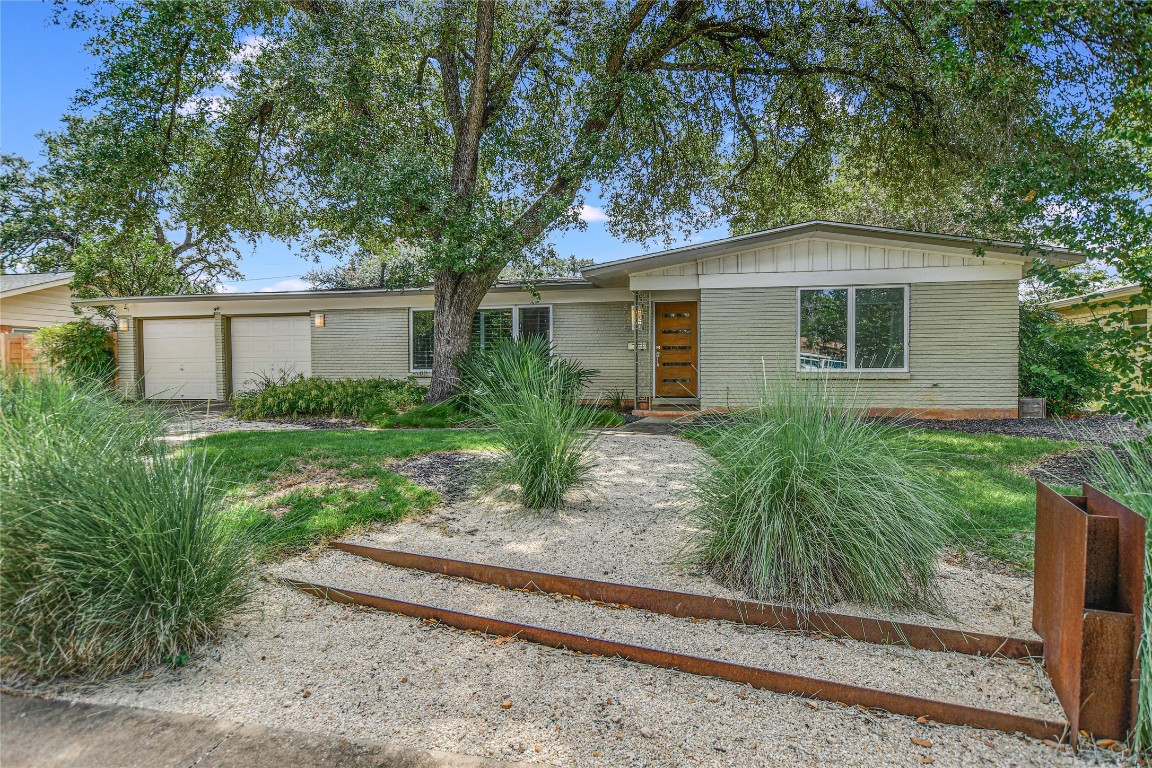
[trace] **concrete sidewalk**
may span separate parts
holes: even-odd
[[[0,763],[5,768],[224,768],[442,768],[511,768],[512,764],[447,753],[393,747],[332,736],[214,720],[210,718],[127,707],[81,704],[64,701],[0,695]]]

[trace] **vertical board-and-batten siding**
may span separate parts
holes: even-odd
[[[814,237],[806,237],[778,245],[749,249],[725,255],[636,274],[670,276],[811,272],[850,270],[910,269],[940,267],[968,267],[999,263],[997,259],[980,257],[967,253],[946,253],[905,246],[875,245]]]
[[[630,304],[626,302],[587,302],[552,304],[553,346],[560,356],[581,361],[586,367],[597,370],[599,374],[591,383],[587,394],[589,398],[606,397],[621,389],[626,397],[630,399],[635,381],[635,353],[628,348],[634,337],[630,325]]]
[[[324,310],[324,327],[317,327],[313,321],[311,334],[312,375],[330,379],[357,378],[378,378],[402,379],[411,375],[409,352],[409,308],[373,308],[369,309]]]
[[[858,393],[862,403],[877,407],[940,409],[1016,409],[1018,393],[1018,284],[1013,281],[913,283],[909,286],[909,372],[905,374],[831,373],[829,379],[842,381]],[[778,372],[796,376],[797,343],[797,288],[791,287],[701,289],[700,350],[701,399],[704,407],[751,405],[765,370],[770,378]]]

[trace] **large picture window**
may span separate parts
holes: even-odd
[[[473,349],[485,349],[500,339],[539,336],[551,339],[551,307],[543,304],[517,307],[483,308],[476,313],[473,319],[471,339]],[[411,311],[410,336],[411,371],[428,371],[432,370],[435,345],[434,314],[432,310],[415,310]]]
[[[906,371],[908,367],[907,354],[907,286],[879,286],[877,287],[800,289],[799,294],[799,344],[798,371]]]

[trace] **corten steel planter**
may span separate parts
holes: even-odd
[[[1044,665],[1074,733],[1084,729],[1098,738],[1124,739],[1135,721],[1138,678],[1138,649],[1143,601],[1143,571],[1146,522],[1140,515],[1085,483],[1082,496],[1062,496],[1038,481],[1033,626],[1044,640]]]

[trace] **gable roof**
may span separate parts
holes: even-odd
[[[1024,244],[963,236],[921,232],[849,223],[814,220],[807,222],[640,255],[598,264],[583,270],[584,276],[599,285],[613,285],[626,283],[628,276],[635,272],[674,266],[743,249],[764,246],[789,238],[815,233],[892,240],[929,247],[938,247],[971,249],[980,248],[990,257],[1023,263],[1030,262],[1033,256],[1024,252]],[[1067,266],[1083,262],[1087,255],[1056,247],[1047,247],[1043,256],[1058,266]]]
[[[68,284],[74,273],[70,272],[55,272],[48,273],[0,274],[0,297],[7,297]]]

